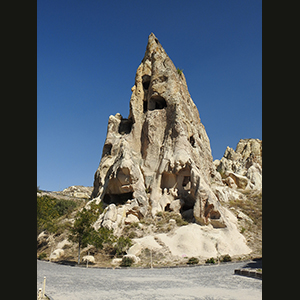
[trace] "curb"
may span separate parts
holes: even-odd
[[[234,272],[234,274],[239,275],[245,276],[253,278],[260,279],[262,280],[262,272],[259,272],[255,270],[247,269],[235,269]]]

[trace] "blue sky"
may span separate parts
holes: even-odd
[[[124,117],[128,117],[131,88],[134,84],[136,70],[144,55],[149,33],[154,32],[176,67],[183,69],[191,96],[199,111],[200,117],[209,137],[214,159],[221,159],[227,146],[235,148],[241,138],[262,138],[262,0],[187,0],[183,1],[169,0],[140,1],[64,0],[37,0],[37,184],[43,190],[61,190],[71,185],[92,186],[95,172],[99,164],[105,139],[109,115],[115,115],[118,111]]]

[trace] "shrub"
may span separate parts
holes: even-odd
[[[119,237],[114,247],[115,252],[116,250],[116,255],[123,255],[127,252],[125,251],[132,246],[132,242],[130,238],[128,237],[124,238],[122,235],[121,237]]]
[[[47,257],[47,254],[45,252],[41,252],[43,253],[39,254],[38,259],[41,260],[42,260]]]
[[[184,69],[181,69],[177,68],[177,72],[180,76],[182,74],[183,70]]]
[[[191,257],[191,259],[190,257],[187,263],[188,264],[198,264],[199,263],[199,259],[195,257]]]
[[[211,258],[206,260],[205,263],[210,263],[215,264],[215,261],[213,257]]]
[[[44,230],[46,230],[52,234],[58,230],[58,226],[57,222],[59,217],[70,213],[75,210],[75,209],[80,203],[72,200],[57,199],[47,196],[37,196],[37,235]]]
[[[230,255],[227,254],[225,255],[221,258],[221,262],[230,262],[232,260],[230,256]]]
[[[97,230],[99,231],[93,230],[92,229],[89,239],[89,244],[93,245],[95,248],[99,249],[103,249],[104,244],[111,244],[115,241],[115,237],[113,234],[113,230],[110,230],[104,227],[101,227]]]
[[[125,256],[125,258],[124,256],[120,265],[122,267],[131,267],[132,263],[133,265],[134,260],[132,258],[128,257]]]

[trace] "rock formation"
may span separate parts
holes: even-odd
[[[72,186],[61,192],[37,192],[38,196],[49,196],[60,199],[72,199],[84,202],[86,208],[91,207],[91,203],[99,204],[100,211],[96,221],[92,226],[97,230],[101,227],[112,229],[115,236],[129,237],[134,244],[127,251],[127,256],[134,258],[135,262],[147,267],[150,250],[157,264],[165,263],[171,265],[178,262],[185,263],[183,258],[195,256],[201,258],[203,263],[207,258],[227,255],[242,259],[253,253],[261,255],[261,233],[262,141],[253,139],[240,140],[235,151],[228,146],[222,159],[213,161],[208,137],[199,116],[198,110],[189,94],[184,74],[178,71],[153,33],[149,37],[145,55],[137,70],[130,103],[130,112],[128,118],[124,118],[118,113],[109,117],[107,132],[100,163],[94,177],[94,184],[92,192],[90,187]],[[78,248],[67,241],[68,229],[60,235],[42,232],[38,237],[38,247],[41,256],[46,249],[53,260],[64,257],[77,257]],[[108,255],[98,253],[91,244],[83,250],[88,255],[90,250],[94,257],[83,256],[84,260],[101,264]],[[60,228],[66,228],[75,221],[76,213],[82,206],[59,221]],[[121,258],[114,258],[108,265],[116,265],[120,263]],[[83,199],[91,192],[91,200],[86,203]]]
[[[258,139],[241,139],[237,145],[236,150],[229,147],[227,147],[225,152],[221,160],[215,160],[214,163],[218,172],[222,175],[223,182],[230,187],[236,188],[247,189],[255,189],[259,190],[262,189],[262,141]]]
[[[145,55],[137,70],[135,78],[135,85],[131,88],[130,111],[128,118],[124,118],[118,113],[109,117],[106,141],[103,148],[102,157],[94,178],[94,188],[91,197],[108,204],[126,204],[134,207],[125,214],[133,214],[140,218],[145,216],[149,208],[153,216],[158,212],[166,210],[176,210],[194,217],[195,221],[200,224],[211,224],[215,227],[227,227],[222,207],[210,187],[212,181],[221,183],[221,175],[216,171],[212,158],[209,139],[201,122],[197,108],[189,94],[184,74],[178,71],[156,37],[152,32],[149,37]],[[111,205],[110,210],[116,211],[115,207]],[[114,211],[113,219],[118,215]]]

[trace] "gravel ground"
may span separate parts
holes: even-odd
[[[231,299],[246,300],[262,299],[262,280],[236,275],[234,275],[234,269],[242,267],[246,262],[222,264],[221,265],[201,266],[186,268],[142,269],[111,269],[85,268],[66,266],[37,260],[37,289],[42,286],[44,276],[46,276],[46,294],[50,295],[53,300],[102,299],[128,299],[132,300],[137,299],[170,299],[174,300],[179,299],[227,300]]]

